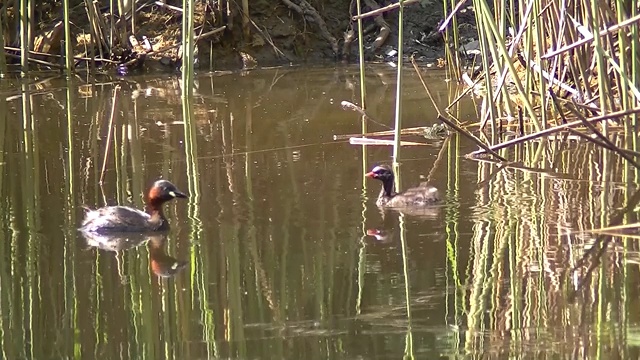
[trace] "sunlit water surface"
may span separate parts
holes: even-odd
[[[590,290],[573,297],[574,281],[564,272],[576,263],[590,235],[572,235],[578,230],[603,226],[606,218],[601,209],[622,207],[621,183],[583,170],[585,163],[614,162],[587,145],[562,153],[544,165],[565,176],[511,169],[500,171],[493,165],[462,158],[477,147],[453,135],[447,142],[412,138],[428,145],[401,148],[403,188],[427,179],[445,195],[445,203],[427,216],[415,217],[381,212],[374,206],[380,184],[362,175],[377,163],[391,163],[392,146],[364,147],[334,140],[332,135],[359,133],[362,127],[357,113],[341,109],[340,101],[360,102],[357,68],[262,69],[245,74],[199,75],[191,102],[182,102],[179,76],[99,78],[93,83],[40,78],[22,82],[6,79],[0,86],[5,102],[0,103],[1,190],[0,215],[0,357],[4,359],[272,359],[285,359],[516,358],[638,357],[640,322],[638,299],[637,245],[615,252],[587,279]],[[142,208],[145,188],[162,176],[190,195],[165,206],[172,228],[166,236],[115,239],[85,238],[76,231],[83,217],[82,206],[129,205]],[[369,131],[389,130],[394,113],[395,69],[378,65],[367,69],[368,112],[380,123],[369,123]],[[436,113],[412,69],[404,77],[403,127],[428,126],[436,122]],[[438,105],[446,106],[453,97],[443,73],[427,69],[424,74]],[[463,121],[477,122],[476,107],[467,97],[454,112]],[[607,207],[594,199],[602,189],[612,189]],[[525,148],[519,157],[533,156],[536,148]],[[368,236],[378,230],[382,237]]]

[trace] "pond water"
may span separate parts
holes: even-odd
[[[580,263],[596,236],[583,230],[604,227],[613,211],[624,206],[629,189],[622,177],[633,178],[620,160],[588,144],[535,142],[501,153],[541,170],[502,168],[462,157],[477,147],[454,135],[444,142],[414,138],[428,145],[402,147],[401,181],[404,188],[428,179],[445,197],[444,203],[425,217],[380,212],[375,203],[381,184],[362,175],[377,163],[391,163],[392,146],[356,146],[332,136],[361,132],[360,116],[339,106],[343,100],[359,103],[357,67],[268,69],[242,73],[198,75],[192,101],[182,103],[179,76],[80,79],[38,78],[0,81],[0,141],[1,191],[0,214],[0,357],[4,359],[250,359],[547,358],[638,358],[640,341],[638,245],[617,236],[590,271],[570,271],[574,266],[585,270],[595,261]],[[165,235],[144,238],[86,239],[77,230],[84,215],[83,206],[126,205],[142,208],[144,191],[157,178],[167,178],[190,197],[166,204],[171,230]],[[368,111],[378,122],[368,124],[371,131],[389,130],[394,112],[395,70],[385,65],[367,67]],[[404,80],[404,127],[435,124],[436,114],[413,70],[407,70]],[[453,95],[444,73],[426,69],[424,75],[439,106],[446,106]],[[477,122],[476,105],[467,98],[455,112],[461,121]]]

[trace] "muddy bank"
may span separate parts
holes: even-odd
[[[292,0],[258,0],[249,2],[249,16],[245,17],[239,2],[207,1],[196,3],[195,17],[198,57],[197,66],[201,69],[236,69],[289,64],[347,62],[357,62],[357,23],[350,18],[356,14],[355,1],[333,0],[320,1]],[[123,7],[110,12],[109,1],[96,2],[91,8],[91,2],[72,1],[73,44],[77,57],[76,66],[80,68],[94,65],[108,70],[135,71],[171,71],[179,68],[181,54],[180,39],[182,23],[181,1],[136,1],[134,12]],[[421,0],[405,7],[404,39],[404,56],[415,55],[419,60],[431,62],[443,56],[445,45],[442,34],[436,31],[443,18],[443,4],[439,1]],[[380,15],[363,19],[366,61],[396,60],[398,9]],[[55,55],[60,54],[60,43],[63,37],[59,4],[52,1],[43,1],[42,11],[33,14],[37,23],[32,50]],[[476,33],[474,13],[469,9],[463,9],[458,16],[458,28],[462,43],[475,39]],[[2,24],[16,24],[5,29],[5,45],[20,45],[14,12],[9,6],[8,17]],[[389,1],[363,0],[362,13],[393,4]],[[59,62],[59,58],[40,54],[30,55],[44,61]],[[19,62],[20,52],[9,51],[10,61]],[[86,59],[99,59],[92,64]]]

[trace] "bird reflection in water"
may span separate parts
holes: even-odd
[[[149,255],[150,267],[153,273],[162,278],[168,278],[175,275],[187,266],[189,261],[179,260],[171,256],[166,253],[167,241],[167,236],[164,234],[112,234],[106,235],[93,233],[81,232],[88,246],[103,250],[117,253],[121,251],[125,251],[146,244],[148,249]]]
[[[374,228],[370,229],[366,229],[366,235],[375,238],[376,241],[383,244],[388,244],[392,242],[394,238],[395,233],[396,233],[395,229],[381,229]]]

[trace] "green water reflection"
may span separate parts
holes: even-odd
[[[621,207],[625,190],[620,178],[620,160],[602,161],[603,153],[587,145],[547,154],[557,176],[499,168],[492,164],[462,160],[462,154],[475,149],[454,136],[446,142],[432,142],[427,146],[403,148],[402,184],[416,184],[426,175],[447,197],[446,204],[429,217],[418,218],[389,213],[383,217],[374,204],[380,184],[362,181],[362,148],[332,139],[334,134],[359,133],[362,124],[355,113],[341,110],[341,100],[359,103],[357,68],[264,69],[250,73],[198,76],[192,100],[182,104],[179,77],[101,78],[89,83],[59,79],[4,80],[0,86],[0,154],[1,229],[0,234],[0,350],[2,359],[96,358],[113,359],[308,358],[525,358],[638,357],[637,245],[621,241],[586,284],[592,291],[569,302],[572,283],[564,271],[580,257],[590,236],[574,231],[604,226],[610,207]],[[76,230],[83,215],[82,207],[120,204],[143,207],[142,193],[156,178],[165,177],[190,194],[189,200],[167,203],[165,212],[173,227],[167,236],[85,239]],[[367,79],[369,112],[386,125],[392,124],[395,75],[392,68],[371,67]],[[432,125],[436,118],[418,79],[406,70],[405,126]],[[451,95],[441,72],[426,72],[437,101],[446,106]],[[500,154],[525,161],[553,145],[537,143]],[[391,147],[369,147],[364,163],[391,162]],[[458,115],[463,120],[475,120],[475,109],[468,101]],[[595,199],[603,191],[609,192],[607,205]],[[388,130],[383,125],[371,123],[368,130]],[[610,166],[590,173],[594,163]]]

